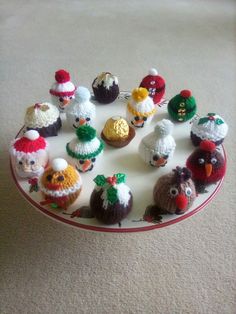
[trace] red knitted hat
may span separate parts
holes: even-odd
[[[29,154],[39,152],[37,151],[42,150],[46,149],[47,145],[47,144],[46,140],[42,137],[41,137],[37,131],[33,130],[29,130],[24,133],[23,137],[16,139],[13,144],[12,147],[14,155],[21,154]]]

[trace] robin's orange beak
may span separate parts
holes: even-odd
[[[86,120],[84,119],[80,119],[79,121],[79,125],[84,125],[86,122]]]
[[[212,168],[212,164],[208,163],[206,163],[205,166],[205,172],[207,177],[209,177],[211,175],[213,167]]]
[[[65,106],[69,104],[70,100],[71,99],[63,99],[63,105]]]

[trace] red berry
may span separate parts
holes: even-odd
[[[180,95],[184,98],[189,98],[191,95],[191,91],[189,90],[182,90],[180,93]]]

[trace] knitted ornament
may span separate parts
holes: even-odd
[[[168,112],[172,119],[180,122],[184,122],[190,119],[195,115],[197,108],[195,98],[191,95],[191,91],[187,90],[182,90],[179,94],[175,96],[169,101],[168,106]]]
[[[54,208],[61,208],[65,209],[69,206],[76,200],[80,193],[82,186],[82,182],[81,178],[79,174],[73,166],[69,165],[63,158],[57,158],[52,161],[51,167],[45,170],[39,181],[39,187],[46,201],[41,202],[42,205],[50,204]]]
[[[10,153],[12,157],[13,165],[19,177],[26,178],[30,178],[37,177],[43,173],[44,169],[48,162],[48,143],[44,138],[40,136],[38,132],[34,130],[30,130],[25,132],[23,136],[14,140],[11,145],[10,149]]]
[[[128,215],[131,210],[133,202],[133,197],[129,187],[125,184],[126,176],[127,175],[120,173],[114,175],[111,177],[107,177],[107,178],[103,175],[98,175],[94,180],[96,186],[91,195],[90,201],[90,205],[93,215],[100,221],[105,224],[114,224],[118,223]]]
[[[97,76],[94,80],[92,84],[92,86],[95,98],[98,102],[104,104],[108,104],[112,102],[117,98],[119,94],[119,90],[118,79],[117,77],[108,72],[103,72]]]
[[[143,138],[139,146],[139,152],[142,159],[148,164],[155,167],[161,167],[165,166],[169,158],[172,158],[176,145],[175,141],[171,134],[173,130],[174,125],[170,120],[164,119],[159,121],[156,126],[153,132],[152,132]]]
[[[154,104],[158,104],[164,96],[165,92],[165,81],[162,77],[158,75],[158,71],[155,69],[153,68],[149,70],[149,74],[145,77],[143,79],[141,83],[140,82],[140,87],[146,88],[148,90],[149,94],[149,95],[153,100]]]
[[[84,87],[78,87],[75,93],[75,98],[66,111],[66,115],[68,123],[71,127],[76,128],[77,128],[83,125],[91,125],[95,119],[96,115],[96,112],[95,105],[90,102],[90,99],[91,95],[88,89]]]
[[[52,103],[56,106],[57,106],[60,111],[61,112],[65,111],[64,110],[69,104],[74,97],[75,89],[76,89],[74,84],[70,81],[70,74],[66,71],[62,69],[58,70],[55,74],[55,78],[56,82],[54,83],[49,91],[51,95]]]
[[[181,214],[185,213],[189,209],[193,203],[196,197],[196,192],[194,183],[191,178],[191,174],[190,170],[186,168],[177,167],[170,173],[160,177],[154,187],[153,194],[155,204],[154,211],[156,214],[160,213]]]
[[[36,103],[36,104],[27,108],[24,120],[25,126],[28,130],[32,129],[38,131],[40,135],[44,137],[57,136],[58,132],[61,127],[62,123],[61,124],[60,114],[57,108],[53,105],[49,103]]]
[[[153,117],[156,112],[156,109],[154,104],[152,98],[148,96],[148,90],[145,88],[140,87],[133,90],[132,94],[127,104],[127,121],[132,125],[137,128],[142,128],[146,125],[150,123]]]
[[[200,143],[200,147],[195,150],[188,158],[186,164],[188,168],[192,171],[193,178],[198,188],[198,192],[205,192],[205,187],[208,185],[216,182],[224,177],[226,169],[226,163],[221,153],[217,151],[216,146],[212,141],[205,140]]]
[[[115,116],[111,118],[110,118],[106,121],[105,125],[101,134],[102,139],[109,145],[119,148],[128,145],[130,141],[134,138],[135,134],[135,132],[133,128],[128,125],[127,121],[123,118],[119,116]]]
[[[192,123],[191,134],[190,134],[192,142],[194,146],[199,146],[202,140],[209,140],[213,142],[217,145],[220,145],[223,141],[228,131],[228,125],[227,125],[222,117],[214,113],[209,113],[205,116],[199,118]]]
[[[91,171],[93,168],[97,159],[102,152],[104,147],[103,142],[96,137],[96,130],[90,126],[86,125],[79,127],[76,131],[77,138],[72,139],[71,142],[67,143],[66,149],[68,154],[72,159],[75,163],[77,170],[84,172]]]

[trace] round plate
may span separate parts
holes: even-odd
[[[144,220],[143,217],[146,207],[153,203],[152,193],[154,185],[159,177],[170,172],[177,166],[184,166],[187,158],[192,152],[194,148],[190,140],[191,120],[184,123],[175,123],[173,135],[176,142],[176,149],[173,158],[169,160],[166,166],[158,169],[151,167],[143,162],[138,153],[138,146],[142,138],[153,130],[156,122],[164,118],[169,118],[166,108],[167,101],[163,100],[157,109],[157,112],[150,125],[146,126],[142,129],[137,129],[135,137],[128,146],[121,148],[116,148],[106,145],[102,156],[91,172],[81,174],[83,185],[82,191],[76,202],[65,211],[51,208],[47,205],[43,206],[39,203],[43,200],[40,192],[29,192],[30,186],[26,179],[19,179],[10,163],[12,175],[17,187],[28,202],[41,212],[49,217],[74,227],[103,232],[138,232],[165,227],[172,224],[177,223],[191,216],[204,208],[217,193],[224,179],[217,182],[217,184],[207,187],[208,192],[204,194],[199,194],[191,208],[184,215],[162,215],[158,221],[153,221],[149,219]],[[133,208],[130,214],[119,224],[109,226],[101,224],[94,218],[84,218],[78,217],[76,210],[83,206],[88,206],[91,193],[95,185],[93,179],[99,174],[103,174],[109,176],[121,172],[127,174],[127,184],[132,190],[134,201]],[[97,104],[96,101],[92,101],[96,104],[96,120],[95,127],[99,137],[106,120],[111,117],[119,115],[125,117],[126,111],[126,101],[130,94],[129,92],[121,92],[119,97],[114,103],[106,105]],[[63,157],[67,160],[66,145],[75,135],[74,130],[70,129],[63,113],[62,118],[63,126],[57,137],[52,137],[46,138],[50,145],[50,160],[56,157]],[[226,160],[226,155],[222,144],[219,148]],[[24,130],[24,126],[19,132],[16,137],[21,136]]]

